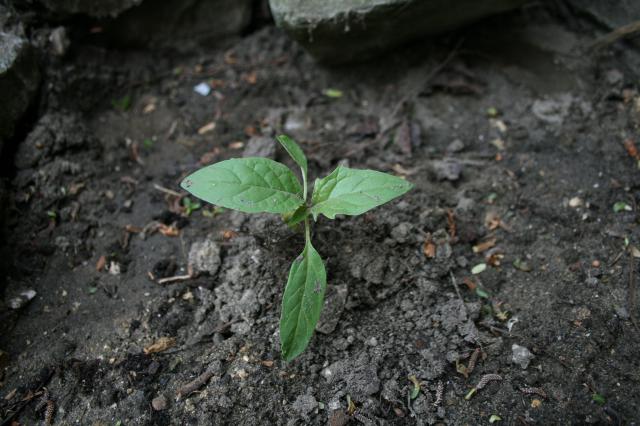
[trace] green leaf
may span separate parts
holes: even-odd
[[[413,187],[411,183],[392,175],[376,171],[351,169],[340,166],[325,178],[316,180],[312,197],[312,205],[311,212],[316,220],[319,214],[323,214],[333,220],[336,214],[358,215],[387,202],[405,193]]]
[[[517,269],[524,272],[531,272],[533,268],[527,263],[529,262],[524,261],[519,258],[516,258],[513,262],[513,266]]]
[[[299,145],[291,138],[285,135],[280,135],[276,138],[278,141],[297,164],[303,171],[305,175],[307,174],[308,166],[306,157],[303,152]]]
[[[341,90],[330,88],[323,90],[323,94],[328,97],[333,98],[339,98],[343,96],[343,92]]]
[[[284,165],[266,158],[250,157],[246,158],[226,160],[203,168],[190,175],[181,182],[181,187],[200,199],[216,205],[249,213],[263,212],[278,213],[283,213],[296,210],[304,201],[301,195],[302,189],[297,179],[290,169]]]
[[[487,299],[490,298],[490,295],[484,290],[479,287],[476,287],[475,291],[476,293],[479,297]]]
[[[326,286],[326,274],[325,267],[321,258],[308,239],[303,252],[293,263],[291,267],[288,280],[283,297],[280,327],[281,353],[284,360],[290,361],[304,351],[308,345],[321,313]]]
[[[592,396],[593,401],[600,405],[604,405],[606,402],[606,400],[604,396],[600,394],[594,393]]]
[[[132,100],[130,95],[126,95],[119,99],[112,99],[111,103],[114,108],[115,109],[120,111],[123,112],[127,111],[131,106]]]
[[[413,384],[413,387],[410,393],[410,397],[412,400],[417,398],[420,392],[421,388],[421,386],[419,380],[413,375],[409,375],[408,378]]]
[[[308,216],[308,212],[306,207],[303,203],[298,209],[293,212],[290,212],[283,215],[283,220],[289,227],[293,227],[297,224],[301,222]]]
[[[627,204],[627,203],[620,201],[618,202],[616,202],[613,206],[613,211],[616,213],[624,211],[632,211],[632,207]]]
[[[481,263],[476,265],[471,269],[471,273],[475,275],[479,274],[485,271],[487,267],[488,266],[484,263]]]

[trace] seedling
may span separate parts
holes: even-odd
[[[192,212],[197,210],[201,208],[201,204],[198,202],[194,202],[188,197],[186,197],[182,199],[182,203],[185,211],[186,216],[190,216]]]
[[[301,170],[302,184],[287,166],[267,158],[253,157],[225,160],[203,168],[185,178],[181,183],[181,187],[202,200],[223,207],[249,213],[267,212],[281,214],[285,222],[292,227],[304,222],[305,244],[303,251],[292,263],[283,297],[280,324],[281,353],[284,360],[290,361],[303,352],[308,345],[321,313],[326,287],[326,271],[323,261],[311,242],[310,215],[315,221],[321,214],[332,220],[338,215],[358,215],[387,202],[405,193],[412,188],[412,184],[398,177],[372,170],[360,170],[339,166],[329,175],[321,179],[316,179],[311,197],[308,197],[307,172],[307,160],[302,150],[295,141],[282,134],[277,139]]]

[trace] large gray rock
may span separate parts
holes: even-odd
[[[612,29],[640,20],[640,1],[636,0],[567,0],[568,3],[578,15],[586,16],[611,29]]]
[[[143,0],[40,0],[43,5],[49,10],[55,14],[65,17],[75,14],[85,14],[96,18],[109,17],[115,17],[122,12],[141,3]]]
[[[334,63],[365,59],[404,42],[421,36],[442,33],[483,17],[512,9],[522,4],[525,0],[329,0],[270,0],[270,6],[277,25],[283,28],[313,55],[320,60]]]
[[[105,19],[101,23],[105,36],[117,44],[139,47],[153,47],[190,48],[196,44],[214,42],[225,37],[242,33],[250,25],[254,0],[38,0],[51,15],[44,17],[55,20],[69,19],[75,15],[86,15],[97,18],[115,18]],[[12,0],[18,5],[18,0]]]
[[[197,43],[211,43],[225,37],[239,34],[247,28],[251,21],[252,11],[252,0],[144,0],[140,5],[124,12],[116,19],[106,25],[105,30],[109,38],[117,42],[131,46],[168,46],[176,48],[189,47]]]
[[[26,111],[37,90],[40,78],[37,59],[27,40],[13,33],[0,32],[0,142],[0,156],[7,139],[13,135],[16,123]]]

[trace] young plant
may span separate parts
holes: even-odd
[[[310,215],[315,221],[321,213],[332,220],[337,215],[358,215],[387,202],[405,193],[412,188],[412,184],[398,177],[372,170],[360,170],[339,166],[329,175],[321,179],[316,179],[311,197],[308,197],[307,172],[307,160],[301,148],[289,137],[282,135],[276,138],[301,169],[302,185],[291,170],[286,166],[267,158],[254,157],[225,160],[203,168],[186,177],[181,183],[181,187],[200,199],[216,205],[249,213],[263,212],[280,214],[289,227],[304,222],[305,245],[301,254],[293,261],[283,296],[280,326],[281,354],[286,361],[292,360],[305,350],[308,345],[321,314],[326,286],[326,271],[323,261],[311,242]]]

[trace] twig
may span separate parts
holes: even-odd
[[[215,375],[215,371],[219,368],[217,364],[213,363],[200,375],[194,380],[179,388],[177,393],[178,399],[185,397],[196,391],[201,387],[207,384],[208,381]]]
[[[436,397],[435,402],[432,404],[437,407],[438,406],[442,403],[444,390],[444,384],[442,381],[438,381],[438,383],[436,389]]]
[[[537,395],[545,399],[549,398],[548,397],[546,393],[542,388],[530,387],[523,387],[525,388],[520,388],[520,391],[525,394],[530,395]]]
[[[634,21],[634,22],[617,28],[609,33],[598,39],[593,43],[589,47],[589,49],[595,51],[612,44],[623,38],[633,35],[640,32],[640,21]]]
[[[158,184],[154,183],[153,185],[154,189],[176,197],[183,197],[183,194],[177,192],[162,186]]]
[[[628,305],[629,315],[632,322],[638,330],[638,325],[635,316],[635,297],[636,299],[635,279],[634,275],[635,269],[635,264],[633,252],[629,248],[629,278],[628,301]]]
[[[472,354],[471,356],[466,370],[467,374],[471,374],[472,373],[474,369],[479,356],[481,352],[481,348],[476,348]]]
[[[469,400],[477,391],[485,387],[489,382],[494,381],[501,381],[503,377],[497,374],[488,374],[483,376],[478,384],[472,389],[471,389],[465,397],[465,400]]]
[[[163,278],[157,280],[158,285],[159,284],[165,284],[180,281],[185,281],[193,278],[193,274],[189,274],[185,275],[181,275]]]
[[[40,402],[38,404],[36,407],[36,411],[40,411],[45,409],[44,418],[46,425],[53,425],[53,420],[55,413],[55,403],[51,398],[48,389],[44,387]]]
[[[461,302],[462,301],[463,301],[457,282],[452,272],[450,272],[450,275],[452,283],[455,289],[457,295]]]
[[[457,295],[468,316],[468,312],[465,304],[460,292],[459,287],[455,278],[454,274],[450,270],[450,275],[452,283],[455,289]]]

